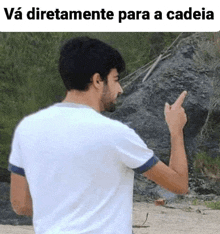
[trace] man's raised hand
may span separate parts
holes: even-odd
[[[184,108],[183,109],[182,105],[187,94],[186,90],[185,92],[184,90],[172,106],[167,103],[166,102],[164,112],[165,116],[165,119],[168,125],[170,132],[174,133],[178,133],[183,130],[184,127],[187,121],[187,119]]]

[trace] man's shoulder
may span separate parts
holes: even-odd
[[[100,118],[102,118],[103,122],[104,122],[108,124],[116,127],[125,128],[125,129],[129,128],[127,124],[122,122],[118,120],[113,119],[109,117],[105,116],[101,114],[100,113]]]
[[[103,126],[105,126],[108,130],[109,131],[116,133],[114,134],[118,134],[122,135],[125,134],[129,132],[134,132],[134,131],[129,125],[129,124],[121,122],[121,121],[109,118],[109,117],[104,116],[100,117],[102,118],[102,122]]]
[[[41,109],[39,109],[39,110],[28,115],[27,115],[21,119],[18,123],[17,128],[21,128],[21,129],[25,127],[26,126],[31,127],[29,126],[33,126],[38,122],[39,122],[45,118],[46,117],[48,117],[49,112],[51,113],[53,112],[52,108],[49,108],[53,106],[49,106]]]

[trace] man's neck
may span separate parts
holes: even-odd
[[[93,96],[95,95],[88,91],[87,91],[69,90],[71,91],[68,91],[65,98],[62,102],[66,102],[79,104],[86,105],[94,109],[99,112],[100,112],[100,108],[98,99]]]

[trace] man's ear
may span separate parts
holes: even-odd
[[[99,73],[95,73],[92,77],[92,85],[97,89],[102,89],[103,85],[103,81]]]

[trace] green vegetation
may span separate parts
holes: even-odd
[[[207,201],[206,200],[205,205],[209,208],[217,210],[220,210],[220,201]]]
[[[197,172],[201,172],[208,177],[214,179],[220,179],[220,157],[213,158],[209,156],[208,156],[206,152],[201,152],[196,155],[195,154],[194,162],[194,166]]]
[[[192,201],[192,205],[198,206],[199,205],[204,205],[209,208],[217,210],[220,210],[220,201],[202,201],[198,199],[196,199]]]
[[[110,44],[121,52],[127,64],[126,72],[122,76],[129,74],[158,56],[162,50],[170,45],[179,33],[87,33],[58,33],[54,32],[48,33],[0,33],[0,98],[1,102],[0,109],[0,167],[7,168],[8,155],[9,155],[12,136],[16,124],[25,116],[55,102],[61,101],[65,94],[65,89],[59,76],[57,65],[59,54],[59,47],[62,42],[72,37],[81,36],[88,36],[100,39]]]
[[[200,200],[196,199],[195,198],[192,202],[192,205],[197,206],[198,205],[202,205],[203,204]]]

